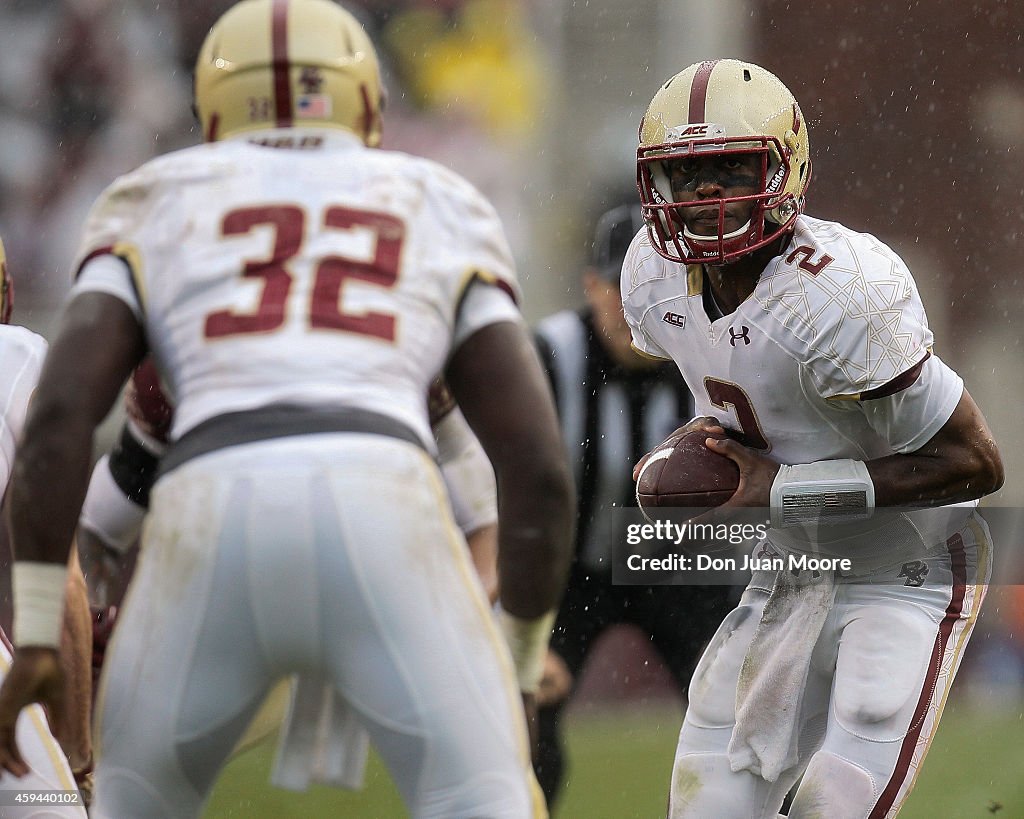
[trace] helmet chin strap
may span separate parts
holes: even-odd
[[[719,241],[726,242],[732,239],[739,238],[748,232],[751,226],[751,222],[749,219],[745,224],[736,230],[719,236],[709,236],[692,233],[684,223],[683,234],[685,238],[696,242],[713,243],[717,245]]]

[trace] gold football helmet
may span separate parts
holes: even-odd
[[[13,281],[10,276],[6,260],[6,254],[2,241],[0,241],[0,323],[5,324],[9,323],[13,307]]]
[[[729,59],[695,63],[672,77],[655,94],[641,122],[637,158],[637,182],[644,214],[656,252],[676,262],[722,264],[731,262],[776,240],[781,232],[790,231],[803,208],[811,174],[807,127],[796,99],[776,76],[755,64]],[[761,155],[760,187],[752,196],[705,199],[684,203],[674,202],[666,163],[688,156],[724,156],[730,154]],[[714,208],[718,209],[718,235],[698,235],[687,230],[682,217],[686,208]],[[726,207],[740,201],[755,203],[749,221],[738,229],[725,233]]]
[[[381,113],[384,97],[375,47],[356,18],[330,0],[243,0],[231,8],[213,25],[201,48],[195,68],[195,105],[206,142],[257,129],[310,125],[344,128],[355,133],[370,147],[379,145],[381,137]]]

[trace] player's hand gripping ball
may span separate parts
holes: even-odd
[[[724,439],[731,436],[695,429],[678,437],[671,436],[652,450],[637,478],[636,493],[638,505],[645,510],[669,507],[716,507],[727,501],[737,489],[739,482],[739,469],[733,460],[708,449],[704,442],[708,438]]]

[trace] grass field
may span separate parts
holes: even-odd
[[[571,771],[556,818],[563,819],[651,819],[664,816],[667,783],[681,715],[680,706],[670,704],[643,708],[580,708],[567,719]],[[1024,816],[1024,704],[999,711],[977,711],[951,701],[916,789],[900,815],[901,819],[1018,819]],[[388,776],[376,758],[371,757],[365,790],[355,794],[317,787],[301,795],[270,788],[267,782],[274,746],[266,742],[234,760],[223,773],[203,819],[278,819],[347,816],[369,819],[394,819],[407,815]]]

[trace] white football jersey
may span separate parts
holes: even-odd
[[[21,326],[9,325],[0,325],[0,498],[5,491],[13,463],[17,443],[25,421],[29,402],[37,384],[47,349],[47,342],[39,335]]]
[[[635,237],[624,261],[621,284],[625,315],[632,331],[634,346],[646,354],[675,361],[694,396],[696,414],[718,417],[725,426],[743,432],[747,443],[785,464],[843,458],[872,459],[896,452],[913,452],[929,440],[949,418],[963,393],[962,380],[930,352],[933,339],[915,282],[901,259],[875,237],[853,231],[837,223],[801,216],[784,252],[769,263],[751,295],[731,314],[712,321],[705,310],[703,268],[672,263],[653,251],[645,229]]]
[[[79,268],[97,255],[112,254],[128,267],[151,347],[175,410],[172,440],[208,417],[276,403],[354,407],[394,416],[419,433],[425,445],[432,446],[425,401],[428,385],[447,360],[463,294],[474,279],[492,283],[518,297],[512,258],[495,211],[464,179],[431,161],[399,153],[367,148],[345,131],[283,129],[193,147],[158,158],[114,182],[95,203],[87,222],[79,258]]]

